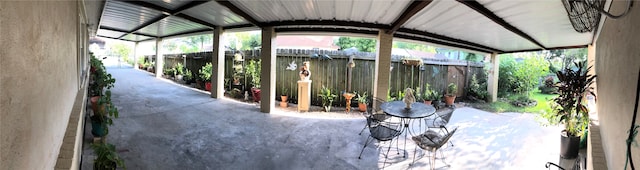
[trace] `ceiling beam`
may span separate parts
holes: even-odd
[[[487,50],[474,47],[457,44],[443,41],[433,39],[429,38],[420,37],[410,36],[402,34],[394,34],[394,38],[395,37],[406,39],[419,41],[431,43],[436,44],[453,47],[458,48],[472,50],[487,53],[492,53],[492,51]]]
[[[414,0],[396,20],[392,23],[391,27],[392,28],[387,31],[387,34],[391,34],[398,30],[401,26],[402,26],[412,17],[427,6],[433,1],[431,0]]]
[[[424,36],[451,42],[462,44],[469,46],[471,46],[481,48],[495,52],[500,53],[504,52],[504,51],[493,48],[479,44],[463,40],[453,38],[441,35],[428,32],[415,30],[411,29],[402,28],[397,31],[400,32]]]
[[[250,23],[259,27],[262,27],[262,23],[258,21],[250,15],[244,11],[239,8],[228,0],[216,0],[216,2],[223,6],[227,7],[230,10],[234,13],[238,15],[239,15],[245,19]]]
[[[125,34],[118,38],[121,38],[127,35],[138,31],[143,28],[155,23],[166,18],[170,16],[170,15],[163,14],[146,22],[138,26],[127,32],[127,34]]]
[[[291,20],[287,21],[276,21],[262,24],[264,25],[262,26],[285,26],[306,25],[328,26],[337,26],[358,27],[364,28],[385,29],[389,29],[392,27],[388,26],[390,25],[359,22],[348,21],[328,20]]]
[[[204,32],[209,32],[212,30],[207,28],[205,29],[201,29],[195,30],[184,32],[177,33],[161,37],[162,38],[170,37],[174,37],[184,35],[197,33]]]
[[[546,50],[554,50],[565,49],[582,48],[586,48],[589,46],[587,45],[578,45],[576,46],[568,46],[554,47],[546,48]],[[527,50],[523,50],[507,51],[502,53],[511,53],[528,52],[540,51],[543,49],[528,49]]]
[[[495,14],[491,11],[475,0],[456,0],[459,2],[471,8],[477,12],[492,20],[494,22],[500,25],[506,29],[524,38],[537,45],[543,49],[546,49],[546,47],[534,39],[530,36],[519,29],[513,26]]]
[[[196,23],[206,26],[212,29],[216,28],[218,26],[213,24],[212,24],[202,20],[196,18],[183,13],[181,13],[174,15],[177,17],[179,17],[190,21]]]
[[[240,25],[226,26],[222,28],[226,30],[229,29],[233,29],[244,28],[253,27],[256,25],[250,24],[242,24]]]
[[[127,30],[123,30],[115,28],[104,26],[102,26],[98,28],[101,28],[99,29],[105,30],[119,32],[127,34],[128,32]],[[151,37],[156,38],[157,36],[141,33],[138,33],[134,32],[135,33],[130,33],[134,35],[135,35]]]
[[[112,37],[100,35],[96,35],[96,36],[106,38],[117,40],[129,41],[130,42],[136,42],[134,41],[129,40],[125,39],[124,39]]]
[[[337,33],[353,33],[358,34],[377,35],[379,31],[365,30],[353,29],[341,28],[276,28],[275,31],[278,32],[318,32]]]

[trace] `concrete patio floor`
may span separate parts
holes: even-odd
[[[357,158],[369,132],[358,135],[365,123],[364,117],[354,114],[312,112],[308,113],[299,113],[279,109],[271,114],[260,113],[258,104],[250,104],[228,99],[211,99],[208,93],[190,88],[162,79],[157,79],[147,72],[128,68],[111,68],[107,70],[117,79],[115,87],[112,91],[114,104],[119,108],[120,116],[111,127],[107,142],[115,144],[128,169],[344,169],[378,169],[383,167],[384,155],[372,145],[364,150],[362,159]],[[455,109],[449,127],[460,127],[451,140],[455,147],[444,148],[443,152],[450,167],[445,167],[443,162],[438,160],[435,166],[444,169],[544,169],[545,162],[552,162],[565,165],[574,160],[564,160],[559,158],[560,127],[541,127],[532,114],[510,113],[495,114],[467,107]],[[392,148],[385,169],[429,169],[428,158],[420,159],[413,166],[409,166],[412,160],[415,146],[408,138],[406,150],[408,156],[404,158]],[[89,144],[92,139],[90,121],[86,123],[82,169],[91,169],[94,156]]]

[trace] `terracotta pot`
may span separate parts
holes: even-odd
[[[92,96],[90,99],[91,104],[91,108],[92,108],[94,114],[97,113],[98,109],[98,105],[97,103],[100,97],[101,96]]]
[[[429,105],[433,104],[432,103],[432,101],[430,100],[426,100],[425,99],[424,104]]]
[[[205,90],[207,91],[211,91],[211,85],[212,87],[211,82],[206,82],[205,85]]]
[[[456,96],[453,96],[445,95],[445,104],[448,106],[450,106],[454,104]]]
[[[284,95],[280,97],[282,98],[281,99],[280,106],[284,108],[288,107],[288,101],[287,103],[288,96]]]
[[[252,93],[254,102],[259,102],[260,100],[260,94],[261,90],[256,88],[253,88],[251,89]]]
[[[358,103],[358,107],[361,112],[366,112],[367,110],[367,105],[364,103]]]

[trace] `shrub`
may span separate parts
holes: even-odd
[[[556,94],[557,92],[557,88],[553,85],[555,84],[554,80],[552,76],[549,76],[545,78],[544,83],[543,85],[539,87],[540,92],[544,94]]]
[[[548,73],[548,63],[544,59],[544,57],[538,56],[530,52],[530,55],[522,57],[525,60],[518,62],[512,57],[504,57],[500,62],[499,74],[498,95],[501,96],[505,96],[510,93],[514,93],[527,95],[531,92],[537,87],[539,78]]]
[[[468,94],[471,96],[481,100],[486,100],[487,95],[488,97],[487,86],[486,81],[481,83],[480,84],[478,80],[476,74],[473,74],[469,84],[468,90]]]

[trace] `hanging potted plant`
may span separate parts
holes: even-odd
[[[563,124],[565,129],[561,131],[561,147],[560,156],[566,159],[575,158],[578,153],[580,142],[580,138],[589,124],[588,109],[583,101],[583,96],[587,93],[590,86],[594,81],[597,75],[589,75],[588,73],[591,68],[590,66],[585,69],[586,64],[582,62],[578,63],[575,63],[575,69],[568,67],[556,72],[556,74],[559,80],[555,85],[560,95],[553,99],[552,107],[554,108],[554,112],[545,113],[541,115],[548,120],[548,123],[554,125],[559,124]],[[593,92],[590,94],[596,96]]]
[[[284,108],[286,108],[288,105],[288,100],[287,102],[288,96],[288,89],[285,87],[283,87],[282,90],[281,99],[280,106]]]
[[[326,112],[330,112],[332,103],[337,96],[338,95],[332,94],[332,93],[330,89],[323,86],[319,94],[317,95],[320,96],[322,99],[322,105],[324,109]]]
[[[95,143],[90,146],[94,149],[96,156],[94,160],[94,170],[114,170],[118,168],[118,167],[125,168],[124,161],[118,156],[114,145],[106,143]]]
[[[261,80],[260,82],[261,66],[261,60],[252,60],[248,62],[250,63],[246,66],[246,74],[250,76],[251,78],[251,82],[253,86],[251,89],[252,95],[255,103],[260,101],[260,86]]]
[[[457,90],[457,85],[453,83],[450,83],[447,87],[445,97],[444,95],[445,100],[445,104],[448,106],[452,106],[454,104],[456,96]]]
[[[211,84],[212,68],[212,64],[210,63],[206,63],[199,71],[201,80],[204,81],[204,86],[206,91],[211,91]]]
[[[366,92],[364,92],[361,96],[359,93],[355,93],[357,94],[358,107],[361,112],[366,112],[367,110],[368,101],[367,98],[368,97]]]

